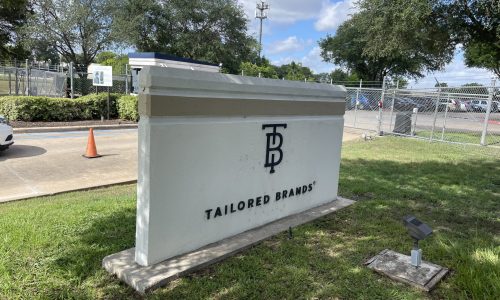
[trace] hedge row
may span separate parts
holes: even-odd
[[[120,119],[130,120],[134,121],[138,121],[139,117],[138,110],[138,100],[136,96],[127,95],[119,98],[117,103],[118,107],[118,114]]]
[[[8,96],[0,97],[0,115],[6,116],[9,120],[26,121],[60,121],[83,120],[100,119],[102,116],[107,117],[107,93],[100,94],[91,94],[74,99],[62,98],[54,98],[35,96]],[[110,94],[110,118],[114,118],[119,117],[137,121],[138,117],[128,110],[124,110],[123,117],[122,113],[118,113],[118,107],[123,105],[119,103],[127,103],[125,106],[129,107],[133,101],[129,96],[122,96],[119,94]],[[122,98],[126,99],[120,100]]]

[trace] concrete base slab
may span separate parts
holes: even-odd
[[[169,259],[155,265],[147,267],[140,266],[134,261],[135,248],[128,249],[108,256],[103,259],[102,265],[109,273],[114,274],[121,280],[142,294],[166,284],[170,281],[179,277],[217,262],[244,250],[270,237],[286,230],[290,227],[294,227],[311,221],[318,218],[334,212],[353,204],[355,201],[339,197],[336,201],[333,201],[298,214],[292,215],[251,230],[206,246],[192,252]]]
[[[415,267],[411,265],[411,257],[386,249],[366,262],[367,267],[372,269],[397,281],[406,283],[427,291],[432,290],[441,279],[448,273],[448,269],[429,262],[423,261],[420,267]]]

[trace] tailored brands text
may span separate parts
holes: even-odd
[[[245,201],[241,201],[228,204],[205,210],[205,216],[206,220],[209,220],[224,216],[248,209],[260,207],[264,207],[271,202],[271,195],[266,194],[262,196],[251,198]],[[275,193],[273,201],[282,201],[290,198],[299,196],[313,191],[316,181],[305,185],[299,186],[292,188],[282,190]]]
[[[266,132],[266,151],[264,168],[270,168],[270,172],[271,174],[275,173],[275,167],[280,164],[283,158],[284,154],[282,147],[283,145],[283,135],[277,131],[280,129],[286,129],[288,124],[282,123],[278,124],[266,124],[262,125],[262,130],[271,129],[271,132]],[[266,206],[271,201],[271,196],[267,194],[262,196],[251,198],[245,201],[236,202],[205,210],[205,216],[207,220],[209,220],[235,213],[235,212],[253,208],[262,207]],[[316,181],[304,185],[286,189],[279,191],[274,194],[274,201],[278,201],[293,197],[296,197],[312,191]]]

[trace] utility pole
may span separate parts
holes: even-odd
[[[259,1],[261,2],[256,4],[256,10],[255,17],[259,19],[260,19],[260,24],[259,43],[259,48],[258,50],[259,54],[259,58],[261,58],[262,42],[262,31],[263,19],[267,19],[267,13],[264,11],[269,9],[269,4],[263,1]]]

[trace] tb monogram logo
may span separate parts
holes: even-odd
[[[286,128],[288,124],[264,124],[261,129],[265,130],[267,128],[272,128],[271,132],[266,133],[267,140],[266,149],[266,159],[264,168],[271,167],[270,173],[275,173],[274,167],[278,165],[282,161],[283,155],[283,151],[280,149],[283,144],[283,136],[281,133],[277,132],[277,128],[280,127]]]

